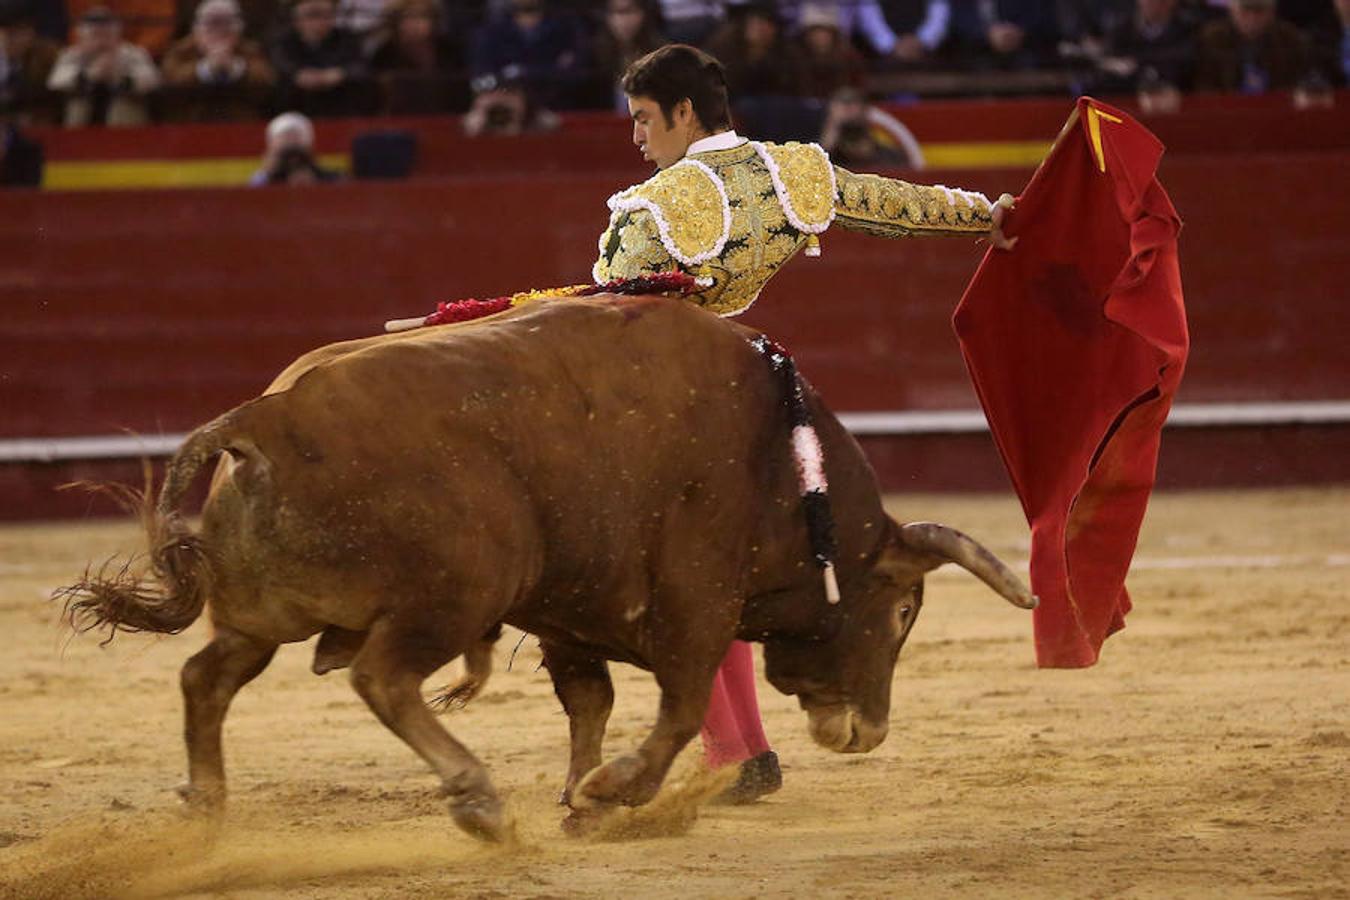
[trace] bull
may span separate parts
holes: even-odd
[[[575,810],[642,804],[654,796],[677,754],[701,728],[715,673],[733,638],[763,642],[768,681],[781,692],[799,697],[814,741],[835,752],[867,752],[887,736],[893,666],[922,606],[924,573],[946,562],[957,562],[1018,607],[1031,608],[1036,600],[1006,567],[972,539],[936,523],[899,525],[885,514],[874,475],[856,443],[808,387],[806,400],[817,424],[835,516],[840,603],[829,603],[807,539],[780,382],[746,340],[754,333],[675,298],[602,296],[529,305],[477,322],[341,343],[310,352],[285,370],[266,392],[194,431],[169,463],[157,500],[148,488],[141,499],[150,552],[148,573],[91,574],[63,592],[73,627],[178,633],[208,610],[212,640],[182,667],[189,805],[219,812],[226,793],[220,730],[232,696],[266,667],[279,645],[318,636],[313,671],[349,668],[351,684],[375,715],[435,770],[454,822],[477,838],[504,839],[511,822],[483,764],[436,720],[420,695],[424,679],[507,623],[539,637],[545,665],[570,722],[570,757],[563,797]],[[609,659],[649,669],[661,690],[656,722],[637,749],[602,764],[601,743],[613,697]],[[203,467],[217,458],[217,469],[196,531],[181,510],[188,487]]]

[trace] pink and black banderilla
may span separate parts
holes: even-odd
[[[827,601],[832,604],[839,603],[840,596],[834,562],[838,550],[825,473],[822,449],[805,396],[804,383],[790,354],[779,344],[763,335],[758,335],[749,342],[763,356],[781,383],[792,426],[792,447],[811,551],[817,565],[822,571]]]

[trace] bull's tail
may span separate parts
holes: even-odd
[[[64,603],[64,617],[75,631],[108,630],[107,642],[119,631],[173,634],[185,630],[202,614],[211,581],[211,559],[199,536],[193,532],[178,509],[198,470],[228,446],[230,413],[194,431],[170,461],[157,500],[154,496],[152,467],[146,462],[144,487],[100,486],[140,520],[146,535],[148,553],[122,561],[110,560],[96,571],[88,568],[77,583],[57,590],[52,597]]]

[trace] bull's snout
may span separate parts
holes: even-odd
[[[821,746],[836,752],[851,753],[864,753],[873,750],[883,742],[888,732],[888,723],[883,722],[879,724],[868,722],[849,706],[832,706],[832,707],[808,709],[809,729],[812,739]]]

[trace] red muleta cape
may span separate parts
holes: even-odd
[[[1181,221],[1155,174],[1164,147],[1149,131],[1122,111],[1083,97],[1051,150],[1007,217],[1005,232],[1021,237],[1013,251],[989,250],[957,309],[953,321],[971,377],[1032,530],[1031,583],[1042,602],[1034,615],[1037,662],[1042,667],[1085,667],[1095,663],[1105,637],[1122,627],[1131,603],[1124,584],[1155,475],[1160,433],[1182,375],[1188,344],[1176,243]]]

